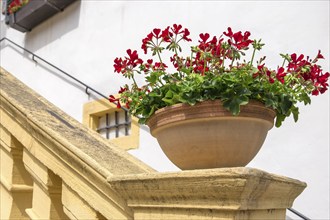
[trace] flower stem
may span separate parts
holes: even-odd
[[[230,69],[233,65],[235,60],[234,57],[233,57],[232,61],[229,67]]]
[[[133,73],[132,75],[132,79],[134,83],[134,84],[138,89],[138,86],[135,80],[134,75]]]
[[[182,40],[182,38],[177,41],[177,36],[179,35],[176,35],[174,39],[174,45],[175,43],[174,49],[174,53],[175,51],[176,56],[179,66],[178,71],[180,75],[180,78],[183,78],[183,75],[181,71],[180,72],[180,68],[182,68],[182,63],[179,57],[178,50],[177,52],[177,47],[178,43]]]
[[[256,49],[255,47],[252,54],[251,62],[250,60],[250,66],[252,66],[255,55]]]
[[[163,62],[160,55],[159,51],[157,49],[157,55],[161,64],[161,67],[163,67]]]
[[[157,55],[161,64],[161,68],[163,69],[164,67],[162,59],[160,55],[160,54],[159,50],[156,50]],[[159,77],[157,81],[163,86],[164,86],[164,85]]]

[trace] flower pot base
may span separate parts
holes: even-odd
[[[182,104],[164,108],[158,111],[152,116],[148,122],[152,135],[156,137],[162,149],[167,156],[175,165],[184,170],[213,168],[230,167],[239,167],[247,165],[253,159],[260,149],[265,139],[269,129],[272,128],[275,115],[274,111],[257,102],[253,102],[241,108],[241,115],[232,117],[231,113],[224,109],[219,101],[208,101],[191,106]]]

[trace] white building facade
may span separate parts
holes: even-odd
[[[74,2],[63,11],[46,20],[29,32],[21,33],[5,24],[5,17],[1,14],[1,39],[5,37],[43,58],[105,95],[116,94],[119,86],[126,82],[119,74],[114,73],[113,62],[114,58],[124,56],[128,48],[137,49],[142,56],[141,41],[153,28],[164,28],[175,23],[190,29],[193,42],[197,42],[198,34],[206,32],[218,36],[230,26],[234,30],[250,31],[253,38],[261,38],[266,45],[259,55],[266,56],[266,63],[275,68],[282,63],[279,53],[302,53],[314,57],[320,49],[325,59],[320,62],[325,71],[329,71],[330,54],[329,49],[329,1],[291,1],[285,2],[265,1],[109,1],[82,0]],[[329,91],[323,95],[312,98],[312,105],[306,106],[301,105],[298,123],[288,118],[280,128],[272,128],[260,152],[248,166],[305,181],[308,186],[295,202],[294,208],[313,219],[329,219]],[[101,97],[89,90],[87,95],[84,87],[38,59],[32,60],[32,56],[4,40],[0,46],[0,63],[3,68],[77,120],[82,121],[84,104]],[[139,136],[139,148],[129,152],[147,164],[161,172],[178,170],[163,154],[157,142],[149,133],[147,127],[141,125]]]

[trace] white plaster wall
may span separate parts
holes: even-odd
[[[101,1],[83,0],[73,4],[61,13],[48,20],[26,35],[6,27],[1,21],[1,38],[5,36],[51,62],[106,95],[117,92],[118,87],[123,81],[118,74],[113,73],[113,61],[115,57],[124,55],[127,48],[140,49],[142,39],[155,27],[163,28],[176,22],[190,29],[195,43],[199,33],[204,32],[216,35],[221,34],[229,25],[235,30],[249,30],[254,38],[262,38],[265,45],[261,55],[267,55],[267,63],[274,68],[282,62],[279,53],[302,53],[314,56],[320,48],[327,61],[321,62],[325,70],[329,71],[329,1],[156,1]],[[273,128],[260,152],[248,166],[291,177],[307,182],[308,187],[296,201],[293,207],[313,219],[329,219],[329,91],[325,95],[313,97],[311,106],[301,106],[299,123],[294,123],[291,119],[286,121],[280,129]],[[82,104],[96,97],[84,94],[84,88],[61,76],[57,71],[42,64],[42,62],[35,63],[29,59],[28,55],[6,43],[1,43],[1,65],[25,83],[81,122]],[[156,141],[147,133],[147,127],[141,130],[141,148],[130,152],[159,171],[169,171],[178,170],[166,158],[159,148]]]

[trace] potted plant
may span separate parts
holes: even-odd
[[[24,32],[31,31],[34,27],[38,25],[45,20],[49,18],[62,10],[75,1],[76,0],[14,0],[9,3],[8,7],[9,19],[9,25],[13,28],[19,31]]]
[[[11,14],[12,14],[18,11],[27,4],[30,0],[13,0],[9,3],[8,8],[8,13]]]
[[[164,152],[174,164],[183,169],[244,166],[252,160],[262,145],[269,129],[273,127],[275,117],[275,127],[280,127],[285,118],[293,115],[294,121],[298,120],[299,110],[297,104],[301,102],[306,105],[311,103],[310,95],[318,95],[324,93],[328,87],[329,72],[323,73],[321,67],[316,63],[323,57],[320,51],[312,58],[295,54],[281,54],[284,62],[274,70],[265,65],[265,57],[255,60],[256,52],[261,50],[264,45],[260,40],[250,39],[250,32],[234,32],[230,27],[219,37],[212,37],[207,33],[201,33],[197,45],[191,46],[189,54],[185,56],[181,55],[183,48],[180,43],[191,41],[189,30],[179,25],[175,24],[162,30],[157,28],[153,29],[142,41],[142,48],[145,54],[149,52],[156,58],[143,61],[135,50],[128,49],[126,57],[114,59],[115,72],[119,73],[132,81],[132,86],[127,84],[121,87],[119,92],[121,96],[117,98],[110,94],[109,101],[117,103],[118,108],[125,104],[131,114],[139,118],[140,123],[149,125],[151,134],[156,137]],[[136,79],[140,75],[145,78],[145,84],[140,85]],[[165,55],[170,58],[166,60],[161,55]],[[250,59],[245,59],[249,52]],[[172,68],[167,62],[172,62]]]

